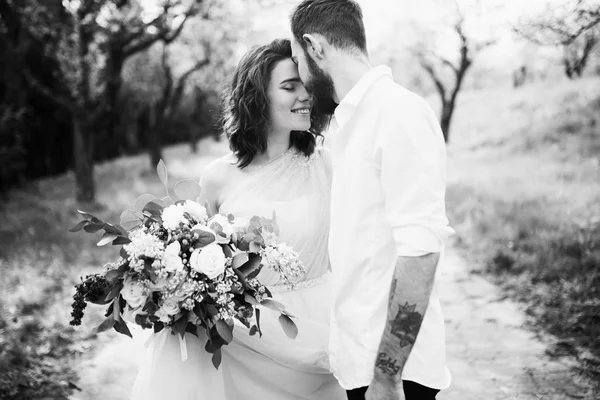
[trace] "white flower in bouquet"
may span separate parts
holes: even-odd
[[[161,322],[166,323],[170,322],[172,317],[178,314],[181,311],[177,302],[171,299],[165,299],[160,308],[156,311],[155,315],[159,318]]]
[[[191,281],[184,281],[180,286],[176,288],[172,295],[171,299],[178,301],[183,301],[189,298],[193,295],[196,290],[196,285]]]
[[[163,259],[163,263],[166,270],[170,272],[174,272],[182,270],[184,266],[181,258],[179,254],[181,250],[181,245],[178,241],[174,241],[168,245],[164,252]]]
[[[264,241],[267,246],[275,246],[277,242],[278,237],[277,236],[274,232],[263,232],[261,236],[263,237]]]
[[[295,281],[304,276],[306,272],[297,252],[295,252],[293,248],[284,243],[280,243],[275,246],[267,246],[265,249],[261,250],[262,264],[278,273],[284,282]]]
[[[130,307],[134,309],[140,307],[145,304],[147,297],[146,293],[146,289],[142,283],[138,281],[133,280],[131,276],[129,276],[124,280],[123,287],[120,292],[122,297],[127,303]]]
[[[186,212],[193,218],[198,222],[205,221],[208,216],[206,208],[198,203],[190,200],[186,200],[182,205],[184,212]]]
[[[138,261],[143,257],[161,259],[164,251],[164,243],[159,239],[153,235],[145,232],[142,228],[138,230],[134,231],[128,236],[132,243],[124,244],[124,250],[129,254],[129,261],[133,262],[134,266],[138,264],[134,261]],[[143,268],[143,263],[141,263],[141,264]]]
[[[218,244],[212,243],[201,249],[194,250],[190,257],[190,267],[197,272],[205,274],[210,279],[214,279],[225,271],[225,263],[226,259],[222,249]]]
[[[181,222],[186,223],[188,222],[184,215],[185,209],[181,204],[174,204],[165,208],[162,212],[161,217],[163,221],[163,226],[165,229],[174,230],[179,228]]]
[[[231,236],[235,231],[234,227],[230,224],[228,219],[224,216],[219,214],[215,214],[210,220],[208,225],[210,226],[210,224],[214,222],[215,223],[219,224],[222,228],[227,240],[229,240]]]

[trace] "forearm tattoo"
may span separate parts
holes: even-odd
[[[391,334],[400,339],[400,347],[402,348],[414,344],[423,318],[423,315],[415,311],[416,304],[409,305],[407,301],[405,304],[401,305],[397,314],[393,321],[391,321]]]
[[[400,367],[397,360],[389,356],[384,352],[378,354],[375,366],[385,374],[390,375],[388,376],[393,376],[397,375],[400,370]]]

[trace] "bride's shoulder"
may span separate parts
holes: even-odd
[[[233,153],[230,153],[211,162],[205,167],[200,180],[202,186],[208,186],[213,189],[221,186],[227,181],[229,176],[235,171],[237,160]]]

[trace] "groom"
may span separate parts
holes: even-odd
[[[331,208],[331,229],[329,247],[333,277],[333,293],[330,350],[331,369],[347,392],[349,399],[382,399],[430,400],[450,384],[450,375],[445,364],[444,321],[437,293],[436,271],[445,240],[452,232],[445,214],[445,142],[434,113],[423,99],[395,83],[387,66],[372,67],[368,57],[361,8],[353,0],[304,0],[296,8],[291,19],[293,36],[293,59],[297,64],[300,76],[315,99],[315,106],[333,114],[330,141],[334,172]]]

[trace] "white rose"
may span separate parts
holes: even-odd
[[[165,250],[163,258],[163,262],[166,270],[170,272],[174,272],[182,270],[184,266],[179,254],[181,250],[181,244],[177,241],[170,243]]]
[[[175,204],[165,208],[162,213],[161,217],[163,221],[163,227],[167,229],[173,230],[179,228],[180,222],[188,222],[184,216],[184,207],[181,205],[175,205]]]
[[[207,216],[207,211],[205,207],[195,202],[187,199],[183,205],[183,209],[185,213],[186,211],[191,216],[198,221],[202,221],[206,220]]]
[[[191,268],[198,272],[206,275],[210,279],[214,279],[225,271],[225,257],[221,247],[218,244],[212,243],[203,248],[194,250],[190,258],[190,264]]]
[[[161,307],[156,311],[154,315],[159,318],[160,322],[167,323],[169,323],[171,319],[170,315]]]
[[[124,282],[123,287],[121,290],[121,296],[127,303],[130,307],[134,309],[140,307],[145,304],[147,298],[144,287],[139,281],[133,281],[131,277],[127,277]]]
[[[157,313],[159,312],[166,315],[171,316],[175,316],[181,311],[177,302],[171,299],[166,299],[162,304]]]

